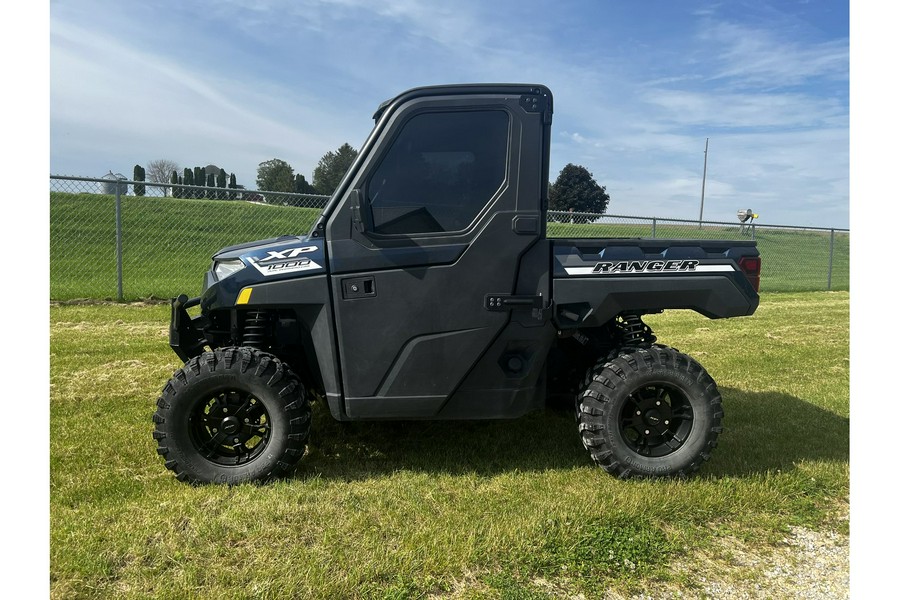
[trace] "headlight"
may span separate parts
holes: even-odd
[[[239,259],[232,259],[234,260],[217,261],[215,265],[214,271],[218,280],[220,281],[236,273],[245,268],[244,263]]]

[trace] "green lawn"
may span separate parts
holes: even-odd
[[[849,293],[764,294],[756,316],[714,322],[688,312],[675,311],[647,317],[662,341],[696,357],[717,380],[724,400],[725,426],[718,449],[697,477],[682,481],[619,481],[592,466],[569,413],[545,411],[509,422],[335,423],[321,403],[314,404],[312,441],[294,476],[265,486],[190,486],[177,482],[155,452],[151,419],[159,390],[179,364],[167,345],[167,305],[53,305],[50,311],[51,592],[54,598],[427,598],[552,598],[578,595],[603,599],[606,591],[654,593],[667,588],[695,596],[698,577],[724,576],[726,565],[742,580],[759,576],[751,567],[736,567],[726,547],[743,544],[760,551],[777,546],[791,525],[846,533],[849,486]]]
[[[125,197],[122,201],[123,295],[125,299],[168,298],[184,293],[195,295],[200,292],[203,274],[209,267],[211,254],[225,246],[279,235],[307,233],[320,210],[211,200]],[[80,298],[115,299],[117,294],[117,278],[114,197],[95,194],[75,194],[50,192],[50,294],[53,301]],[[827,290],[830,241],[828,233],[757,228],[756,235],[763,261],[762,291]],[[582,225],[550,223],[547,232],[552,237],[649,237],[654,234],[651,226],[618,224]],[[660,225],[655,230],[656,238],[748,239],[735,227],[706,226],[701,230],[691,225]],[[836,234],[831,290],[849,290],[849,234]]]

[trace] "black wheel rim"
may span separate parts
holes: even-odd
[[[218,465],[235,466],[247,463],[253,460],[263,452],[269,441],[271,433],[271,424],[269,415],[261,401],[247,392],[236,390],[227,390],[198,402],[190,416],[189,428],[191,439],[197,451],[208,460]]]
[[[694,417],[691,405],[686,395],[680,388],[664,383],[649,383],[635,390],[626,399],[619,421],[620,432],[627,445],[639,455],[650,457],[661,457],[671,454],[683,446],[690,434]]]

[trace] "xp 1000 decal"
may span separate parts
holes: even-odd
[[[266,256],[260,257],[247,256],[248,261],[264,276],[268,276],[323,268],[319,264],[304,255],[318,250],[318,246],[301,246],[303,247],[288,248],[283,250],[267,251]]]

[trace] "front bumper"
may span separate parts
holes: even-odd
[[[199,305],[201,301],[200,297],[190,299],[183,294],[171,300],[171,318],[169,336],[170,346],[182,361],[186,362],[203,352],[204,346],[208,344],[203,330],[208,325],[209,319],[202,315],[193,318],[187,313],[187,309]]]

